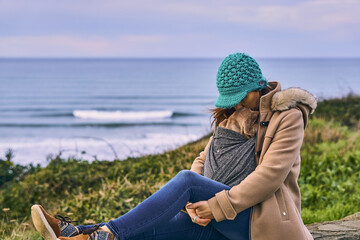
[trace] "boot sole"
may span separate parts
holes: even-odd
[[[31,208],[31,215],[33,223],[37,231],[41,234],[44,239],[45,240],[56,240],[57,238],[56,234],[55,233],[47,221],[42,211],[38,205],[33,205]]]

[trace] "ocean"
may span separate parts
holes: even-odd
[[[91,161],[95,159],[103,160],[124,159],[143,155],[163,152],[200,138],[211,131],[209,108],[213,108],[217,97],[216,80],[216,73],[222,59],[102,59],[0,59],[0,158],[4,159],[6,150],[11,149],[14,154],[14,162],[20,164],[36,164],[47,165],[48,157],[59,154],[63,157],[73,156]],[[280,81],[283,90],[289,87],[298,87],[308,90],[319,99],[344,96],[350,92],[360,94],[360,59],[257,59],[268,81]]]

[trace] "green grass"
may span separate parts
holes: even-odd
[[[302,217],[305,223],[321,222],[327,220],[336,220],[356,212],[360,211],[360,185],[358,184],[360,169],[360,135],[359,131],[353,131],[350,129],[346,129],[335,126],[331,126],[331,123],[323,121],[324,125],[321,131],[325,137],[316,143],[312,143],[308,138],[316,130],[311,131],[313,127],[318,131],[321,129],[314,124],[310,125],[301,151],[302,163],[300,176],[298,180],[302,195]],[[318,124],[320,120],[316,120]]]
[[[132,158],[122,161],[95,161],[91,163],[77,159],[64,159],[60,157],[54,157],[46,168],[33,167],[25,170],[20,177],[10,175],[0,188],[0,239],[41,239],[32,226],[30,219],[30,205],[37,203],[41,204],[53,214],[57,213],[69,216],[76,220],[82,220],[88,224],[105,221],[118,217],[127,212],[159,189],[182,169],[189,169],[194,159],[204,148],[209,136],[199,140],[163,154],[149,155],[137,158]],[[344,115],[344,119],[337,115],[343,107],[342,100],[336,99],[320,103],[316,112],[309,121],[301,151],[302,164],[300,176],[298,180],[302,195],[302,217],[305,224],[330,220],[335,220],[360,211],[360,184],[357,184],[360,171],[360,143],[359,116],[354,114],[355,118]],[[355,104],[347,107],[347,113],[357,111]],[[360,103],[360,96],[356,99]]]
[[[360,112],[360,97],[350,92],[348,95],[341,98],[332,99],[324,100],[318,103],[318,107],[314,116],[321,118],[325,118],[329,120],[333,120],[341,124],[346,126],[353,127],[359,126]]]

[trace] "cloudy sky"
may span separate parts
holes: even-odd
[[[309,1],[289,0],[270,0],[252,1],[230,0],[209,0],[205,1],[191,0],[67,0],[0,0],[0,57],[224,57],[230,53],[239,51],[248,53],[256,57],[360,57],[360,0],[313,0]]]

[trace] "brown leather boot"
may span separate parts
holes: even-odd
[[[79,234],[78,229],[70,222],[74,222],[70,218],[57,215],[54,217],[50,215],[45,211],[41,205],[33,205],[31,208],[31,215],[33,223],[35,227],[45,240],[55,240],[61,236],[68,237],[75,236]]]
[[[119,240],[111,233],[99,230],[100,226],[99,225],[95,225],[95,226],[89,229],[86,229],[82,231],[82,234],[77,235],[73,237],[60,237],[56,240]]]

